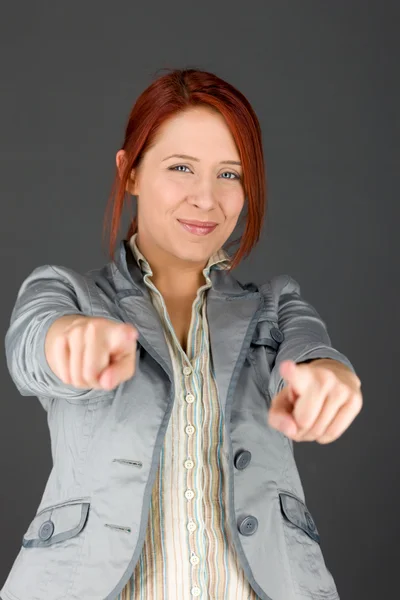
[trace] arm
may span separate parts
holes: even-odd
[[[345,355],[332,346],[326,325],[314,307],[301,297],[299,283],[290,276],[276,276],[271,281],[272,289],[277,298],[278,314],[278,326],[284,337],[277,354],[274,366],[272,370],[269,385],[269,392],[272,398],[285,386],[285,380],[280,376],[279,367],[283,360],[291,360],[297,363],[312,361],[319,359],[331,359],[338,362],[356,375],[353,365]]]
[[[52,371],[46,359],[45,348],[46,335],[54,322],[62,318],[53,329],[67,326],[67,315],[74,319],[80,316],[94,316],[85,277],[70,269],[45,265],[33,270],[21,284],[11,316],[10,324],[5,337],[5,348],[8,371],[21,395],[51,398],[56,397],[67,399],[77,398],[83,400],[90,400],[110,393],[96,389],[83,390],[63,383]]]

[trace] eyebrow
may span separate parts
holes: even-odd
[[[162,162],[168,159],[175,157],[185,159],[193,160],[199,162],[199,159],[195,157],[189,155],[183,154],[174,154],[164,158]],[[240,161],[228,160],[224,160],[226,161],[220,161],[220,164],[230,164],[235,165],[242,166]]]

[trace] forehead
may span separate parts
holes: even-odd
[[[217,154],[222,151],[230,153],[222,158],[226,159],[239,157],[234,139],[224,118],[220,113],[201,107],[195,107],[181,112],[169,118],[159,129],[153,147],[156,154],[166,151],[189,154],[202,158],[201,154],[202,150],[210,154],[210,152]]]

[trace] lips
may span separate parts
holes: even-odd
[[[206,235],[212,232],[216,227],[218,223],[207,221],[188,220],[178,219],[178,220],[184,229],[189,232],[196,235]]]

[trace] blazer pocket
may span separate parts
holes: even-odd
[[[291,522],[294,526],[299,528],[305,532],[309,537],[319,543],[320,543],[320,537],[315,523],[305,504],[300,499],[293,495],[286,492],[280,492],[279,495],[283,513],[287,520]]]
[[[87,521],[90,505],[90,500],[86,499],[76,499],[53,505],[42,510],[35,516],[23,537],[22,546],[26,548],[35,547],[48,547],[58,542],[62,542],[75,536],[82,531]]]
[[[328,600],[334,600],[339,598],[333,577],[326,565],[320,544],[320,536],[315,522],[310,512],[304,502],[294,494],[288,491],[280,490],[279,495],[280,506],[283,523],[283,528],[289,562],[294,586],[297,591]]]

